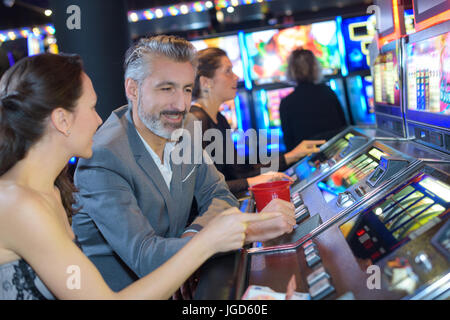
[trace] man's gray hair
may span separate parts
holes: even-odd
[[[125,79],[130,78],[138,82],[139,86],[145,78],[150,74],[153,60],[159,57],[165,57],[177,62],[190,62],[196,71],[197,65],[197,52],[194,46],[188,41],[182,38],[176,36],[160,35],[151,37],[140,39],[136,44],[128,49],[125,55],[124,67],[125,73]]]

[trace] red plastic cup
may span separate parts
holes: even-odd
[[[258,184],[253,186],[248,189],[252,191],[255,199],[257,210],[260,213],[264,207],[272,200],[278,198],[286,201],[290,201],[290,186],[292,183],[291,181],[281,180],[282,181],[277,181]]]

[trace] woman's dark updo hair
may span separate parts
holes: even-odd
[[[5,72],[0,81],[0,177],[12,168],[16,163],[24,158],[31,146],[37,142],[44,134],[49,118],[53,110],[60,107],[73,112],[77,102],[82,94],[82,76],[83,68],[81,58],[77,55],[53,54],[46,53],[20,59],[16,64]],[[76,190],[68,174],[67,165],[57,178],[55,184],[60,191],[64,208],[70,217],[73,212],[72,206],[75,202],[72,193]]]
[[[198,51],[198,64],[196,77],[193,91],[192,96],[193,99],[197,99],[201,97],[200,77],[203,76],[210,78],[213,78],[216,70],[221,67],[221,63],[222,57],[227,57],[227,53],[223,50],[215,47],[211,47]]]

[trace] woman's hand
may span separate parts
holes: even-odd
[[[212,250],[212,254],[234,250],[241,248],[244,244],[246,235],[246,230],[249,223],[253,223],[258,221],[271,220],[283,215],[279,212],[268,212],[257,214],[242,213],[240,210],[234,207],[224,211],[224,212],[210,221],[204,229],[198,233],[196,237],[203,237],[202,241],[209,246],[210,250]]]
[[[312,153],[316,153],[320,151],[320,149],[316,146],[319,145],[325,144],[326,140],[303,140],[302,142],[297,145],[294,149],[284,155],[285,157],[286,163],[289,165],[294,163],[301,159],[303,157],[311,155]]]
[[[294,182],[293,178],[281,172],[277,172],[272,171],[253,177],[247,178],[248,185],[251,187],[252,186],[262,183],[277,181],[282,180],[288,180],[292,182]]]

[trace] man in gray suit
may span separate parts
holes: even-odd
[[[175,163],[171,156],[178,142],[174,137],[173,132],[192,122],[188,114],[196,69],[196,51],[190,43],[180,38],[169,36],[158,36],[142,40],[127,51],[125,62],[125,88],[129,104],[115,110],[94,136],[92,159],[80,159],[75,174],[75,183],[78,189],[77,204],[81,209],[73,218],[73,229],[85,253],[94,263],[113,290],[119,290],[152,271],[165,262],[208,222],[208,214],[204,214],[212,204],[220,203],[221,209],[238,205],[236,198],[231,194],[223,178],[212,163]],[[283,210],[288,213],[282,217],[249,225],[247,241],[262,240],[290,232],[295,224],[292,205],[286,202],[272,206],[271,210]],[[192,202],[195,196],[197,201],[200,215],[186,228]]]

